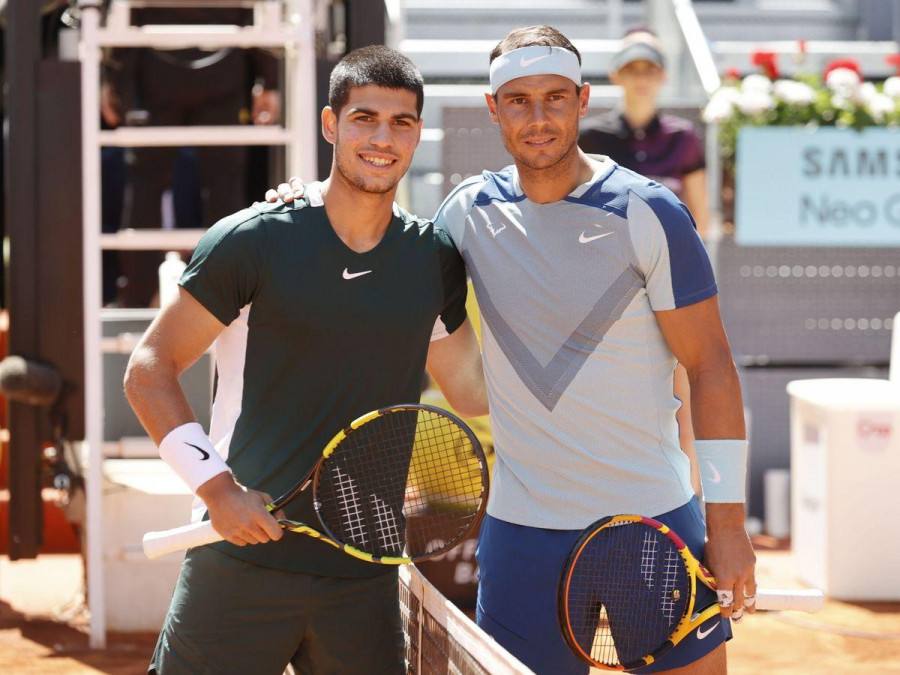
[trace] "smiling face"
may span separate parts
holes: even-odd
[[[407,90],[368,85],[351,88],[347,103],[338,111],[326,107],[322,114],[323,135],[334,147],[334,159],[332,173],[337,173],[347,182],[359,190],[367,193],[382,194],[395,190],[399,182],[408,169],[419,140],[422,122],[418,115],[416,94]]]
[[[503,85],[494,96],[485,95],[493,122],[499,124],[504,145],[517,163],[530,169],[539,170],[551,168],[573,152],[577,152],[577,142],[579,118],[586,114],[589,95],[589,85],[583,85],[579,93],[574,82],[560,75],[535,75],[515,79]]]

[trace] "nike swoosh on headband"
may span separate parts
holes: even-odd
[[[543,54],[545,55],[538,56],[527,60],[524,56],[521,57],[520,62],[520,67],[527,67],[534,63],[547,58],[551,55],[549,54]]]
[[[578,58],[574,52],[560,47],[552,47],[537,45],[532,45],[507,52],[494,60],[490,67],[490,85],[492,93],[496,93],[505,83],[517,78],[535,75],[558,75],[573,81],[577,87],[581,85],[581,68]]]

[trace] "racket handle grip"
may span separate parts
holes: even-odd
[[[163,531],[145,533],[143,540],[143,549],[146,556],[151,559],[159,557],[166,554],[212,543],[222,541],[223,537],[215,530],[211,522],[207,521],[202,521],[184,526]]]
[[[793,591],[757,589],[756,609],[773,611],[786,610],[792,610],[816,613],[822,609],[824,602],[824,597],[821,591],[814,589]]]

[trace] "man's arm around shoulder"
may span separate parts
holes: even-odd
[[[429,348],[426,365],[428,372],[438,385],[450,405],[463,417],[474,417],[488,414],[488,404],[480,348],[477,337],[468,318],[452,333],[446,337],[433,341]]]

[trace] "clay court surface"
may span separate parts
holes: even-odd
[[[38,560],[12,563],[0,557],[0,673],[106,673],[121,675],[144,673],[157,636],[146,634],[110,634],[106,651],[88,650],[85,616],[77,610],[81,565],[77,556],[45,556]],[[829,602],[819,615],[762,616],[749,617],[735,628],[736,637],[729,645],[730,673],[805,673],[838,674],[862,672],[877,674],[900,673],[900,603],[864,604]],[[759,550],[758,577],[773,586],[795,587],[789,552]],[[815,629],[798,623],[893,635],[892,639],[849,636]]]

